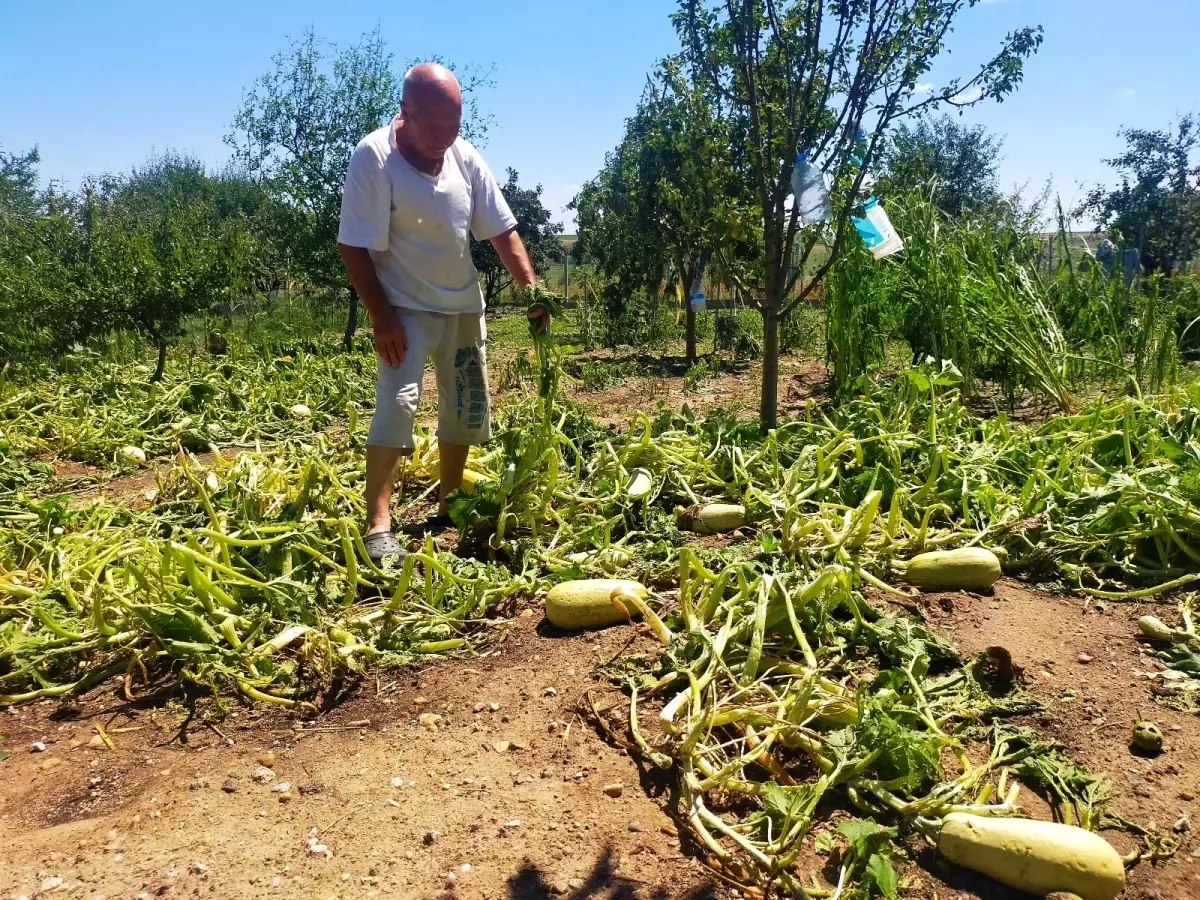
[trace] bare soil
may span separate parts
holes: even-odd
[[[215,728],[183,721],[182,710],[138,709],[116,703],[106,691],[86,700],[76,718],[54,722],[55,702],[10,709],[1,719],[13,754],[0,771],[0,832],[11,837],[0,855],[1,896],[36,896],[46,879],[63,878],[79,897],[185,896],[438,897],[452,885],[455,898],[612,897],[698,898],[715,896],[714,881],[697,861],[682,853],[673,823],[643,787],[635,761],[603,742],[578,714],[585,691],[607,689],[592,670],[640,638],[630,627],[584,636],[551,636],[531,612],[514,622],[492,656],[405,672],[381,672],[362,686],[361,696],[312,724],[264,709],[237,711]],[[252,779],[263,760],[274,772],[264,784]],[[95,740],[97,723],[106,729],[117,750]],[[421,714],[440,716],[435,732],[420,725]],[[310,833],[333,855],[310,851]],[[28,752],[38,739],[46,742],[46,752]]]
[[[597,734],[582,714],[589,691],[601,709],[620,700],[593,671],[621,652],[648,648],[645,638],[630,626],[568,637],[547,628],[536,610],[526,610],[485,658],[437,663],[421,669],[372,673],[355,698],[312,723],[267,708],[239,709],[211,728],[174,707],[138,708],[117,701],[115,684],[76,704],[38,703],[0,713],[12,757],[0,765],[0,830],[8,839],[0,853],[0,896],[33,896],[60,877],[75,897],[212,896],[547,898],[731,898],[735,892],[680,843],[667,812],[667,786]],[[1116,813],[1167,832],[1185,816],[1200,820],[1200,720],[1156,706],[1145,673],[1157,667],[1137,642],[1136,608],[1116,605],[1103,613],[1005,581],[991,595],[926,595],[920,607],[930,624],[954,637],[965,654],[1004,645],[1049,710],[1038,724],[1091,769],[1111,775]],[[1172,862],[1133,868],[1126,900],[1178,900],[1200,896],[1200,844],[1189,830]],[[1001,900],[1018,894],[944,864],[926,851],[905,872],[905,897]],[[1168,748],[1157,760],[1133,756],[1128,747],[1129,729],[1139,711],[1164,726]],[[1128,834],[1106,834],[1122,853],[1135,846]],[[264,784],[252,777],[264,760],[274,771]],[[1025,794],[1031,813],[1048,814],[1033,794]],[[98,737],[98,723],[117,747],[110,751]],[[428,728],[420,723],[422,713],[442,717]],[[29,752],[34,740],[46,742],[45,752]]]
[[[959,593],[923,596],[922,607],[929,624],[949,635],[963,654],[975,654],[997,645],[1010,651],[1015,665],[1023,668],[1027,689],[1046,704],[1047,712],[1036,720],[1040,732],[1064,744],[1070,755],[1093,773],[1107,774],[1112,784],[1112,810],[1121,817],[1177,838],[1180,846],[1173,860],[1163,864],[1142,864],[1130,871],[1125,897],[1140,900],[1178,900],[1200,897],[1200,843],[1191,823],[1200,824],[1200,719],[1155,704],[1148,674],[1164,668],[1147,653],[1135,620],[1154,606],[1115,603],[1100,611],[1078,597],[1055,597],[1006,579],[997,585],[992,596]],[[1166,734],[1165,752],[1153,759],[1135,754],[1130,747],[1132,725],[1140,716],[1157,722]],[[1124,854],[1135,845],[1126,833],[1108,832],[1104,835]]]
[[[661,411],[680,412],[685,406],[701,417],[714,408],[726,409],[741,421],[757,418],[760,405],[759,384],[761,380],[761,365],[757,362],[732,369],[725,365],[719,374],[689,386],[683,376],[670,371],[633,374],[640,372],[635,362],[631,361],[629,379],[598,392],[583,392],[578,384],[568,384],[568,394],[602,424],[620,430],[626,429],[635,410],[645,410],[652,418]],[[781,371],[778,410],[781,417],[797,414],[810,399],[822,404],[826,400],[827,370],[823,363],[786,356],[781,362]],[[593,358],[606,358],[598,353]]]

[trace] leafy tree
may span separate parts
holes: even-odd
[[[393,58],[376,27],[355,44],[341,48],[323,43],[310,29],[273,58],[273,67],[247,91],[226,141],[233,148],[236,165],[253,177],[263,180],[288,215],[281,231],[289,236],[290,255],[299,273],[312,284],[335,288],[347,286],[336,243],[343,182],[350,153],[363,136],[387,123],[398,112],[402,95],[402,77],[394,70]],[[463,136],[478,143],[485,137],[490,122],[478,106],[478,90],[489,83],[490,73],[471,69],[457,72],[464,95]],[[346,341],[349,348],[357,321],[357,298],[352,289]]]
[[[724,246],[729,260],[740,258],[733,250],[749,236],[739,209],[729,198],[748,195],[738,187],[749,187],[740,176],[746,169],[734,160],[740,145],[731,131],[720,96],[708,93],[687,77],[683,57],[665,59],[646,87],[635,115],[627,121],[623,140],[596,180],[585,186],[573,203],[580,229],[575,255],[586,254],[615,282],[610,291],[610,315],[625,316],[629,299],[644,291],[649,322],[654,320],[668,263],[672,284],[683,297],[713,259],[719,247]],[[688,360],[696,359],[696,321],[690,304],[685,304]]]
[[[150,337],[160,350],[156,378],[160,378],[168,344],[188,316],[222,307],[228,312],[230,301],[261,275],[271,260],[263,254],[264,243],[250,223],[262,213],[265,201],[260,187],[232,171],[211,176],[197,159],[168,151],[127,175],[91,179],[76,193],[50,188],[33,198],[32,154],[25,156],[22,177],[4,181],[23,185],[17,206],[0,206],[0,354],[30,356],[61,353],[117,330],[131,330]]]
[[[1020,84],[1023,60],[1041,44],[1041,28],[1026,28],[1008,35],[997,54],[967,80],[955,80],[919,101],[914,89],[944,48],[944,41],[959,14],[979,0],[802,0],[680,0],[680,11],[673,17],[693,75],[706,91],[721,94],[740,128],[756,203],[745,211],[747,221],[762,220],[764,256],[746,287],[754,287],[763,319],[763,380],[760,414],[764,430],[776,427],[780,322],[800,304],[835,264],[849,233],[864,173],[877,159],[886,136],[896,120],[943,103],[965,107],[989,97],[1001,99]],[[834,178],[835,216],[828,229],[809,228],[801,232],[798,211],[790,202],[792,165],[798,150],[804,150]],[[830,250],[813,279],[795,291],[799,277],[819,242]],[[871,138],[860,143],[859,136],[867,125],[875,128]]]
[[[703,278],[704,272],[720,250],[727,266],[739,262],[745,254],[736,252],[752,240],[755,230],[747,227],[742,210],[752,197],[744,158],[738,157],[742,144],[720,94],[706,89],[707,81],[688,78],[684,56],[665,59],[643,102],[643,113],[648,119],[649,173],[644,173],[655,196],[659,224],[672,251],[671,258],[682,296],[686,297],[692,285]],[[689,363],[697,358],[695,313],[689,302],[685,304],[687,357]]]
[[[18,212],[33,212],[37,206],[37,165],[40,161],[39,151],[35,147],[23,154],[0,151],[0,208]]]
[[[605,312],[605,344],[637,343],[650,336],[655,322],[663,283],[671,253],[658,219],[655,192],[646,188],[657,180],[645,177],[647,156],[653,157],[648,144],[646,121],[636,116],[627,123],[625,136],[617,148],[606,155],[605,165],[595,179],[584,185],[569,206],[576,212],[578,236],[571,255],[578,261],[588,260],[607,281],[603,289]],[[644,296],[644,304],[630,301]]]
[[[92,255],[90,207],[83,193],[66,192],[53,185],[39,192],[37,184],[37,149],[21,154],[0,154],[0,369],[7,358],[30,358],[60,354],[77,343],[84,342],[117,326],[112,304],[116,293],[103,278]]]
[[[1117,171],[1121,184],[1112,190],[1097,186],[1082,204],[1080,212],[1094,215],[1099,229],[1111,229],[1118,243],[1143,250],[1142,262],[1147,272],[1170,271],[1186,263],[1200,247],[1200,159],[1195,158],[1200,142],[1200,123],[1194,115],[1185,115],[1166,130],[1125,129],[1120,133],[1127,145],[1126,153],[1105,162]]]
[[[922,116],[911,122],[901,122],[892,133],[882,152],[879,167],[882,174],[879,191],[884,196],[897,196],[914,189],[934,186],[937,206],[944,212],[955,217],[993,209],[1001,200],[997,173],[1003,139],[989,132],[984,125],[968,126],[949,114],[937,118]]]
[[[186,317],[217,307],[228,308],[229,302],[245,289],[254,267],[254,239],[242,213],[231,210],[220,216],[215,200],[219,188],[196,159],[166,153],[125,177],[110,177],[88,187],[87,220],[93,265],[105,286],[116,287],[120,301],[115,324],[149,337],[159,349],[154,381],[161,380],[169,342],[177,336]]]
[[[28,358],[61,352],[92,332],[93,325],[106,319],[89,289],[91,281],[83,232],[70,212],[58,211],[42,215],[19,213],[0,207],[0,370],[7,359]]]
[[[540,184],[532,189],[519,187],[517,171],[510,167],[507,171],[507,182],[500,188],[517,221],[517,231],[525,246],[535,271],[540,276],[545,274],[553,263],[562,259],[563,249],[559,236],[563,230],[563,224],[551,222],[551,214],[542,203],[543,188]],[[477,242],[472,237],[471,244],[472,259],[484,282],[483,290],[485,302],[490,305],[493,299],[512,284],[512,279],[490,241]]]
[[[292,280],[295,268],[286,228],[290,218],[290,212],[282,201],[271,193],[263,183],[254,179],[233,164],[209,176],[209,201],[218,220],[240,218],[248,230],[252,245],[247,287],[262,292],[283,288]]]

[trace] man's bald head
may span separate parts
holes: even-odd
[[[457,139],[462,119],[462,95],[457,79],[449,69],[437,63],[422,63],[409,70],[404,79],[400,129],[397,133],[397,139],[403,142],[404,147],[421,159],[434,162],[440,167],[440,161]]]
[[[403,100],[405,104],[420,110],[432,105],[437,106],[447,105],[462,110],[462,96],[460,86],[453,72],[440,63],[426,62],[412,67],[406,75],[403,84]]]

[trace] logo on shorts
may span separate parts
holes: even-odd
[[[487,410],[487,394],[482,353],[481,348],[472,346],[457,349],[455,357],[456,407],[458,420],[469,430],[479,430],[484,427]]]

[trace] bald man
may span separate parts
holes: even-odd
[[[485,348],[484,302],[470,252],[469,234],[491,242],[519,289],[532,285],[536,276],[516,229],[516,221],[492,173],[475,147],[459,137],[463,99],[455,75],[443,66],[427,62],[411,69],[404,79],[402,108],[390,124],[366,136],[352,152],[344,188],[338,242],[347,273],[371,318],[379,364],[376,410],[369,431],[366,456],[367,552],[374,561],[406,555],[391,527],[390,502],[399,458],[413,452],[413,428],[427,358],[433,357],[437,383],[440,469],[439,512],[431,527],[445,525],[447,496],[460,487],[470,447],[490,439],[490,415]],[[542,331],[550,324],[544,315],[533,326]]]

